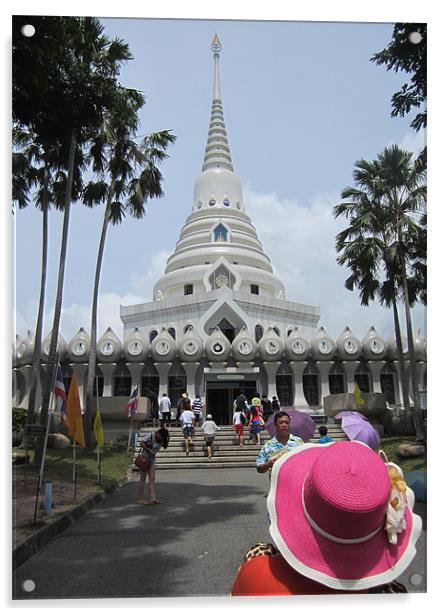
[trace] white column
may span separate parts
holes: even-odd
[[[318,361],[316,365],[319,371],[320,375],[321,395],[320,406],[323,406],[323,398],[330,395],[329,382],[329,374],[332,367],[334,363],[333,361]]]
[[[304,361],[300,362],[296,361],[291,361],[290,365],[293,372],[294,382],[294,396],[293,405],[298,408],[307,408],[308,406],[305,396],[304,397],[303,383],[302,379],[304,371],[308,363]]]
[[[117,364],[115,363],[105,363],[103,364],[97,364],[100,368],[104,379],[103,392],[102,397],[113,397],[113,377]]]
[[[145,363],[135,363],[129,362],[126,364],[131,376],[131,392],[137,386],[139,386],[139,392],[140,394],[141,382],[141,373]]]
[[[278,397],[276,387],[276,374],[279,368],[281,362],[263,362],[263,366],[266,372],[268,380],[268,389],[267,394],[269,399],[271,399],[273,395]]]
[[[396,369],[396,373],[397,377],[395,380],[395,396],[396,404],[400,404],[403,405],[404,401],[403,402],[402,387],[402,382],[400,370],[400,363],[396,360],[392,362]],[[407,378],[408,390],[408,394],[410,399],[412,398],[411,393],[411,387],[410,382],[409,373],[407,373],[408,367],[407,369],[407,364],[405,361],[405,375]]]
[[[373,384],[371,385],[373,386],[371,391],[375,393],[382,393],[380,375],[382,368],[385,363],[384,361],[370,361],[368,364],[371,372]]]
[[[354,393],[355,385],[355,374],[360,362],[356,361],[346,361],[342,364],[345,370],[346,376],[346,393]]]
[[[187,382],[186,390],[189,394],[189,398],[193,401],[196,396],[196,385],[195,381],[197,370],[200,364],[199,362],[182,362],[181,364],[183,367],[186,374]]]
[[[87,372],[88,368],[88,364],[76,364],[72,363],[70,366],[75,374],[78,382],[79,398],[82,410],[86,409],[85,408],[85,402],[84,397],[86,389],[85,386],[85,376]]]
[[[154,365],[159,375],[159,397],[161,398],[164,392],[168,395],[168,376],[173,363],[168,362],[164,363],[156,362]]]

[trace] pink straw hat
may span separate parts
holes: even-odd
[[[271,485],[267,503],[271,522],[270,532],[279,550],[290,566],[303,575],[331,588],[347,590],[361,590],[387,583],[397,578],[408,566],[416,554],[415,545],[421,531],[421,518],[413,513],[414,493],[407,487],[407,505],[405,509],[405,529],[397,534],[397,543],[391,545],[385,528],[386,516],[391,489],[388,467],[376,453],[363,443],[349,441],[326,444],[306,444],[293,449],[275,463],[272,470]]]

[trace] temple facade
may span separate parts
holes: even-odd
[[[352,393],[357,382],[363,392],[385,393],[389,404],[401,404],[401,395],[395,336],[385,341],[372,325],[363,339],[359,340],[347,325],[334,340],[320,323],[320,308],[286,299],[284,285],[276,275],[245,207],[241,182],[234,171],[223,113],[219,65],[221,45],[216,34],[212,46],[214,68],[212,101],[209,128],[202,169],[194,184],[191,212],[186,219],[174,250],[168,259],[164,274],[154,285],[152,302],[121,307],[120,311],[124,332],[122,341],[109,327],[97,342],[97,392],[100,397],[128,397],[134,385],[139,385],[141,396],[160,396],[167,392],[174,406],[182,391],[188,391],[190,398],[200,394],[217,423],[231,423],[232,401],[242,389],[248,397],[256,393],[277,396],[283,406],[292,406],[314,412],[322,411],[323,397],[332,393]],[[77,373],[82,398],[86,375],[90,340],[85,328],[81,328],[69,343],[59,337],[59,353],[67,385],[73,370]],[[33,333],[28,331],[28,337],[17,339],[13,353],[15,377],[13,383],[13,405],[26,407],[33,349]],[[416,357],[420,388],[426,387],[426,342],[419,329],[415,338]],[[43,343],[42,356],[44,373],[50,336]],[[407,346],[405,341],[404,356],[407,360]]]

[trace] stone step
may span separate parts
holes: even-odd
[[[185,453],[185,445],[182,430],[176,427],[170,429],[170,442],[167,450],[162,449],[156,456],[156,469],[230,468],[243,467],[255,467],[256,459],[262,446],[270,437],[266,430],[261,433],[261,443],[257,444],[249,440],[248,431],[244,436],[244,447],[240,447],[234,433],[233,426],[221,426],[221,430],[217,432],[213,449],[212,461],[208,460],[203,433],[200,427],[196,428],[188,457]],[[328,433],[335,441],[347,439],[344,433],[338,425],[328,427]],[[139,430],[138,443],[144,434],[155,430],[157,428],[145,427]],[[318,436],[309,441],[313,443],[317,442]],[[138,446],[134,454],[136,456],[139,451]],[[133,466],[133,471],[138,471],[137,467]]]

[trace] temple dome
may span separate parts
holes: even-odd
[[[361,352],[361,345],[360,340],[356,337],[348,326],[347,326],[339,337],[336,342],[338,358],[343,361],[353,360],[357,360],[360,356]]]
[[[295,327],[294,329],[287,339],[285,345],[285,349],[287,358],[292,361],[301,361],[305,360],[309,357],[310,351],[310,344],[307,339],[302,336],[299,331],[298,327]]]
[[[122,351],[122,346],[121,342],[114,332],[109,326],[97,343],[97,357],[99,361],[106,362],[116,362],[120,358]]]
[[[336,354],[337,350],[335,342],[329,335],[323,326],[321,326],[311,341],[311,354],[313,359],[319,361],[325,361],[332,360]]]
[[[69,359],[73,362],[78,363],[83,363],[88,362],[88,358],[90,346],[90,336],[88,335],[83,327],[81,327],[71,340],[67,343],[67,355]]]
[[[149,349],[149,344],[148,339],[144,338],[139,328],[135,327],[130,335],[125,341],[122,348],[123,354],[126,360],[132,362],[144,362],[148,355]]]

